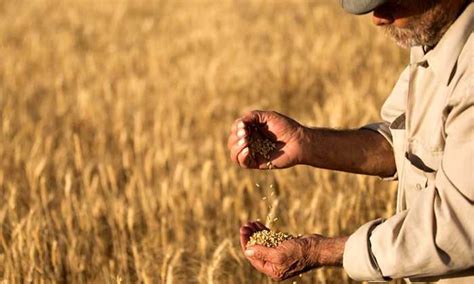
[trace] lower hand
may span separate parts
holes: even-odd
[[[255,245],[247,247],[247,243],[253,233],[263,230],[269,230],[261,222],[251,222],[242,226],[240,230],[240,235],[241,247],[250,263],[259,271],[270,277],[276,281],[281,281],[300,274],[309,270],[320,266],[318,249],[321,243],[325,238],[319,235],[312,235],[304,236],[282,242],[279,246],[272,248],[259,245]]]

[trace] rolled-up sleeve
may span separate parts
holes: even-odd
[[[445,120],[446,142],[440,167],[436,173],[434,183],[429,185],[421,191],[418,197],[410,208],[397,214],[383,222],[373,221],[363,226],[352,235],[347,242],[344,254],[344,267],[351,278],[358,280],[378,280],[394,278],[409,278],[418,280],[427,277],[433,277],[474,270],[474,249],[473,244],[474,232],[474,98],[468,86],[466,95],[451,108]]]
[[[379,123],[374,123],[368,124],[360,128],[363,129],[371,130],[380,134],[393,146],[392,137],[391,133],[389,128],[390,124],[389,122],[377,122]]]
[[[384,279],[377,263],[372,253],[369,238],[373,229],[378,225],[382,223],[382,219],[377,219],[366,224],[361,227],[353,234],[349,238],[346,243],[343,258],[343,265],[346,272],[352,279],[359,280],[372,280],[383,281]]]

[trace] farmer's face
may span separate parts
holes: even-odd
[[[397,44],[405,48],[418,45],[435,46],[449,27],[451,23],[455,20],[464,0],[392,0],[374,10],[372,19],[374,24],[382,28],[386,34],[393,38]]]

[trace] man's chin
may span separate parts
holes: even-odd
[[[410,34],[411,31],[407,30],[405,30],[389,26],[387,27],[383,27],[383,33],[392,40],[400,47],[405,49],[409,49],[413,46],[417,45]]]
[[[418,45],[409,41],[397,39],[398,38],[391,37],[392,40],[400,47],[404,49],[410,49],[412,47]]]
[[[401,39],[397,37],[392,36],[388,36],[390,39],[400,47],[404,49],[410,49],[412,47],[418,45],[409,40],[405,39]]]

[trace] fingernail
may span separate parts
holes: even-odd
[[[254,255],[254,250],[245,250],[244,255],[245,253],[245,256],[249,257],[253,257]]]
[[[245,128],[245,126],[244,122],[240,121],[237,126],[237,127],[241,129]]]
[[[243,154],[247,154],[249,152],[249,148],[247,147],[243,149],[242,152]]]
[[[237,136],[241,138],[245,136],[246,132],[245,133],[245,129],[239,129],[238,133],[237,131]]]
[[[245,139],[241,139],[238,141],[238,145],[240,146],[243,146],[245,143]]]

